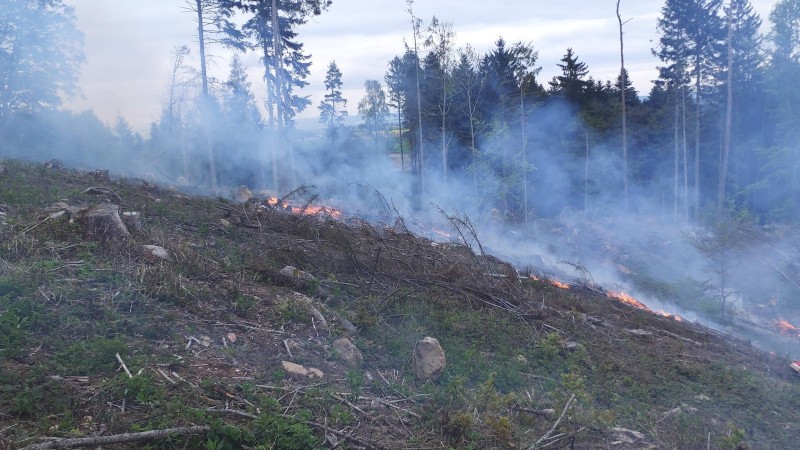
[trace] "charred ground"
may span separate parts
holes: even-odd
[[[182,427],[169,437],[117,446],[123,448],[457,448],[785,448],[795,447],[800,419],[800,386],[784,359],[702,327],[635,309],[587,288],[560,289],[547,281],[520,277],[512,266],[464,245],[434,243],[411,233],[397,217],[388,226],[362,220],[296,215],[255,202],[236,204],[222,198],[192,197],[139,180],[110,180],[104,173],[76,171],[6,160],[0,175],[0,401],[0,449],[48,446],[46,437],[77,439]],[[81,224],[53,214],[56,201],[75,206],[109,202],[141,215],[142,229],[115,243],[89,235]],[[415,380],[410,359],[414,343],[427,335],[439,339],[449,364],[438,382]],[[363,353],[363,364],[349,366],[330,345],[339,337],[349,337]],[[325,372],[321,380],[289,377],[280,362],[290,361]],[[155,259],[142,250],[142,245],[159,245],[169,251],[171,261]],[[314,276],[309,280],[280,273],[288,264]],[[117,353],[132,374],[121,371]]]

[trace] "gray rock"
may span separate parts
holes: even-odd
[[[437,339],[430,337],[426,337],[416,343],[413,355],[413,360],[415,375],[421,379],[437,381],[440,378],[446,365],[446,359],[445,354]]]
[[[344,361],[351,366],[357,366],[361,364],[363,360],[363,356],[359,349],[347,338],[341,338],[333,341],[333,348]]]

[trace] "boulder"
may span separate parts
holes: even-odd
[[[341,338],[333,341],[333,348],[346,363],[351,366],[357,366],[361,364],[363,360],[363,356],[359,349],[347,338]]]
[[[242,185],[236,190],[234,194],[234,198],[237,202],[244,203],[251,199],[253,196],[252,192],[246,186]]]
[[[282,361],[281,364],[283,369],[291,376],[298,378],[323,378],[324,376],[323,372],[318,369],[314,368],[307,368],[299,364],[294,363],[287,361]]]
[[[156,262],[159,260],[168,261],[172,261],[172,258],[170,254],[165,248],[155,245],[144,245],[143,247],[145,254],[145,258],[151,262]]]
[[[296,268],[293,266],[286,266],[278,272],[286,277],[298,279],[306,281],[313,281],[317,279],[313,275],[309,273]]]
[[[420,379],[437,381],[440,378],[446,365],[446,359],[445,354],[437,339],[430,337],[426,337],[416,343],[413,354],[413,362],[415,374]]]
[[[644,434],[640,432],[619,427],[611,427],[612,434],[612,438],[616,444],[632,444],[642,440],[646,437]]]

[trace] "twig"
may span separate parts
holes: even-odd
[[[346,399],[335,394],[331,394],[331,397],[342,402],[346,404],[353,409],[362,414],[367,414],[363,410]]]
[[[570,405],[575,398],[575,394],[573,393],[565,405],[560,416],[547,433],[541,437],[532,445],[527,450],[533,450],[539,448],[539,446],[543,441],[550,440],[552,435],[560,424],[569,409]]]
[[[293,356],[289,347],[288,343],[288,339],[286,339],[282,341],[285,348],[287,352],[290,359],[293,359]]]
[[[159,368],[155,369],[154,370],[158,373],[165,379],[172,384],[176,384],[176,382],[169,377],[166,373]]]
[[[133,376],[120,356],[119,353],[116,353],[115,356],[118,361],[121,365],[125,372],[129,377],[129,378],[133,378]]]
[[[47,438],[49,441],[24,447],[22,450],[33,450],[64,449],[86,447],[96,447],[104,445],[110,445],[122,443],[139,442],[163,438],[175,435],[194,435],[204,433],[210,430],[211,426],[193,426],[189,427],[180,427],[165,429],[131,433],[126,433],[114,435],[64,439],[60,438]]]

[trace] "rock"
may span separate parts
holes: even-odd
[[[89,209],[82,215],[81,219],[85,225],[87,233],[91,236],[103,241],[121,241],[129,237],[130,235],[119,214],[119,206],[111,203],[103,203]]]
[[[694,399],[702,401],[707,401],[711,400],[710,397],[709,397],[704,394],[699,394],[695,396]]]
[[[581,344],[577,342],[573,341],[566,341],[562,343],[562,348],[568,351],[572,352],[577,351],[584,348],[585,347]]]
[[[619,427],[611,427],[612,435],[612,439],[620,443],[632,444],[644,439],[645,435],[640,432]]]
[[[314,368],[307,368],[301,365],[287,361],[282,361],[281,364],[284,370],[291,376],[298,378],[313,378],[315,377],[320,378],[324,378],[324,373],[318,369]]]
[[[363,356],[359,349],[347,338],[341,338],[333,341],[333,348],[344,361],[351,366],[357,366],[361,364],[363,360]]]
[[[51,159],[49,160],[44,162],[43,164],[45,168],[58,170],[59,169],[63,169],[63,164],[60,160],[56,159]]]
[[[639,329],[628,329],[625,331],[627,331],[632,334],[639,336],[650,336],[653,334],[650,332],[645,330]]]
[[[143,246],[145,253],[145,258],[153,262],[159,260],[168,261],[172,261],[172,258],[168,251],[164,248],[156,245],[145,245]]]
[[[313,281],[317,279],[313,275],[309,273],[296,268],[292,266],[287,266],[281,269],[279,273],[287,277],[292,278],[300,279],[306,281]]]
[[[661,420],[667,419],[667,418],[680,415],[683,411],[681,407],[676,407],[663,413],[662,416]]]
[[[220,218],[219,221],[220,226],[227,228],[231,227],[231,224],[228,220]]]
[[[251,199],[253,196],[252,192],[245,186],[243,185],[238,188],[234,194],[234,198],[237,202],[244,203]]]
[[[429,379],[435,381],[440,378],[446,365],[446,359],[445,354],[437,339],[430,337],[426,337],[416,343],[413,354],[413,360],[415,375],[421,379]]]

